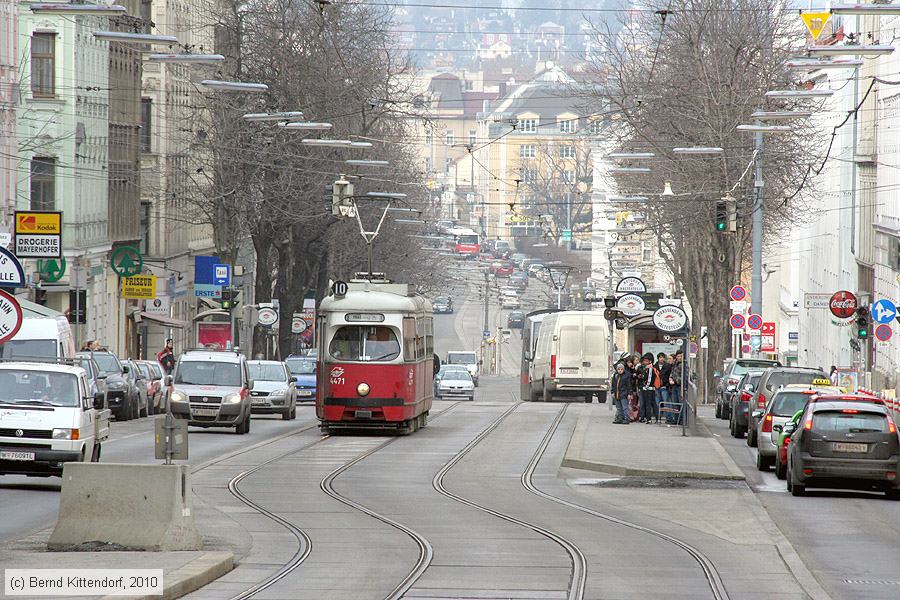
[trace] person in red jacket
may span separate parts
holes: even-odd
[[[166,340],[166,346],[160,351],[156,355],[157,362],[161,365],[167,375],[171,374],[175,367],[175,357],[173,351],[173,340],[170,338]]]

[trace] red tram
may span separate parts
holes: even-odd
[[[388,429],[408,434],[425,425],[433,397],[433,321],[431,303],[415,293],[413,285],[394,284],[384,279],[356,279],[347,284],[339,283],[332,287],[332,294],[321,301],[318,314],[318,376],[316,410],[323,431],[342,429]]]

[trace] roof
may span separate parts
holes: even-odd
[[[565,112],[583,114],[583,100],[571,93],[571,87],[577,83],[567,73],[557,66],[549,65],[546,69],[528,82],[518,86],[510,93],[500,100],[496,107],[487,115],[482,115],[483,120],[502,120],[511,118],[523,112],[537,113],[541,121],[555,122],[558,116]]]
[[[75,375],[84,374],[85,370],[82,367],[48,362],[26,362],[6,362],[0,363],[0,370],[29,371],[53,371]]]
[[[443,73],[431,78],[429,85],[429,91],[436,100],[434,107],[441,109],[463,110],[463,87],[459,78],[455,75],[451,73]]]
[[[329,296],[323,299],[318,310],[322,312],[326,311],[337,312],[378,312],[382,311],[395,312],[416,312],[430,309],[430,303],[420,296],[404,296],[388,292],[379,291],[374,290],[350,290],[345,296],[340,298]]]
[[[244,356],[238,353],[227,351],[201,350],[190,350],[185,352],[180,356],[179,360],[187,362],[194,361],[204,361],[227,362],[238,363],[244,360]]]
[[[273,360],[249,360],[247,365],[272,365],[283,366],[283,363],[281,361]]]
[[[868,402],[833,400],[829,400],[823,401],[820,399],[812,405],[812,411],[819,412],[848,409],[849,410],[864,410],[868,412],[877,412],[883,414],[887,414],[887,409],[882,402]],[[877,400],[874,397],[870,400]]]

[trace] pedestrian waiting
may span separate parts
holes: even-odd
[[[625,362],[618,362],[615,366],[615,373],[612,378],[611,387],[612,395],[617,409],[617,413],[613,423],[616,424],[628,424],[631,422],[629,402],[634,390],[631,372],[627,368]]]

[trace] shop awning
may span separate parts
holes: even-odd
[[[145,321],[167,327],[182,329],[188,326],[188,322],[162,315],[144,312],[139,312],[140,319],[141,323]]]

